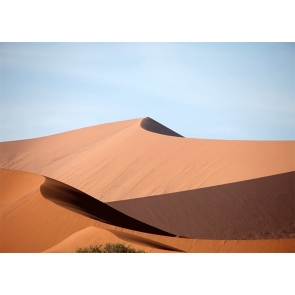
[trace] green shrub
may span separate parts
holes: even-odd
[[[123,244],[117,243],[108,243],[103,246],[104,245],[90,245],[89,247],[81,248],[77,248],[76,251],[78,253],[145,253],[145,251],[141,250],[137,250]]]
[[[101,250],[101,245],[90,245],[89,248],[85,247],[86,248],[77,248],[76,251],[78,253],[103,253],[102,248]]]

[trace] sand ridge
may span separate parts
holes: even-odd
[[[183,137],[183,136],[179,134],[165,126],[158,122],[148,117],[141,120],[140,125],[142,128],[148,131],[160,134],[171,136],[179,137]]]
[[[122,227],[128,229],[161,235],[174,236],[174,235],[149,225],[133,218],[121,212],[98,200],[74,188],[52,179],[45,177],[45,180],[40,187],[40,192],[44,198],[51,201],[59,206],[87,217],[96,220],[109,224]]]
[[[1,198],[9,199],[4,193],[8,195],[11,190],[2,190],[3,186],[7,185],[7,182],[13,182],[17,191],[9,204],[1,212],[1,235],[0,252],[74,252],[77,247],[88,246],[93,243],[118,242],[124,242],[137,248],[152,252],[230,252],[295,252],[295,239],[249,240],[218,240],[192,239],[159,235],[127,229],[122,227],[108,224],[94,220],[78,212],[71,211],[47,199],[42,195],[40,187],[47,181],[45,177],[24,172],[0,169],[1,180],[0,184]],[[65,185],[51,179],[46,185],[59,185],[59,195],[63,193],[70,198],[71,196],[76,197],[77,191]],[[22,184],[23,180],[27,180],[31,178],[32,189],[27,193],[25,198],[17,187]],[[46,193],[54,194],[52,190]],[[62,188],[66,189],[62,192]]]
[[[194,139],[175,136],[167,136],[160,133],[170,133],[169,129],[149,118],[145,118],[99,125],[37,139],[0,143],[1,156],[0,161],[0,166],[4,168],[20,170],[44,175],[72,186],[104,202],[110,202],[171,193],[214,186],[280,174],[295,171],[295,141],[235,141]],[[149,130],[144,129],[140,125],[149,125]]]
[[[147,238],[138,235],[120,231],[121,230],[107,229],[100,227],[93,227],[93,226],[84,229],[73,234],[64,240],[60,243],[42,252],[55,253],[75,252],[79,248],[88,247],[91,245],[103,245],[107,243],[119,243],[131,246],[133,248],[147,252],[155,253],[184,252],[183,251]]]
[[[89,243],[115,241],[128,243],[138,249],[142,247],[148,252],[295,252],[294,201],[295,141],[245,141],[213,140],[186,138],[163,125],[150,118],[144,118],[99,125],[39,138],[0,143],[0,252],[73,252],[75,247],[85,246]]]

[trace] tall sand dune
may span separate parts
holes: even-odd
[[[40,138],[0,143],[0,166],[4,168],[26,171],[44,175],[72,186],[104,202],[111,202],[179,192],[238,182],[295,171],[295,141],[244,141],[212,140],[185,138],[159,123],[149,118],[145,118],[99,125]]]
[[[295,242],[295,194],[295,141],[245,141],[213,140],[186,138],[163,125],[150,118],[144,118],[99,125],[39,138],[0,143],[0,252],[72,252],[75,247],[87,246],[88,242],[124,241],[136,247],[142,246],[148,252],[294,252]]]

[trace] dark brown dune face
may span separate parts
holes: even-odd
[[[295,202],[294,187],[295,171],[282,174],[229,184],[150,197],[107,203],[112,207],[139,220],[177,235],[191,238],[206,239],[226,239],[230,240],[239,239],[275,239],[295,237],[294,213]]]
[[[183,136],[170,129],[154,120],[148,117],[143,119],[142,120],[140,126],[144,129],[151,132],[158,133],[164,135],[179,137],[183,137]]]
[[[47,177],[45,181],[40,187],[40,191],[43,197],[53,202],[58,205],[80,214],[85,216],[105,223],[124,228],[137,231],[167,236],[174,236],[174,235],[144,223],[126,215],[120,212],[98,200],[74,188]]]

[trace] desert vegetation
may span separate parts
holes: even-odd
[[[90,245],[89,247],[79,248],[76,249],[76,253],[144,253],[146,252],[142,250],[138,250],[125,245],[126,244],[116,243],[107,243],[104,245]]]

